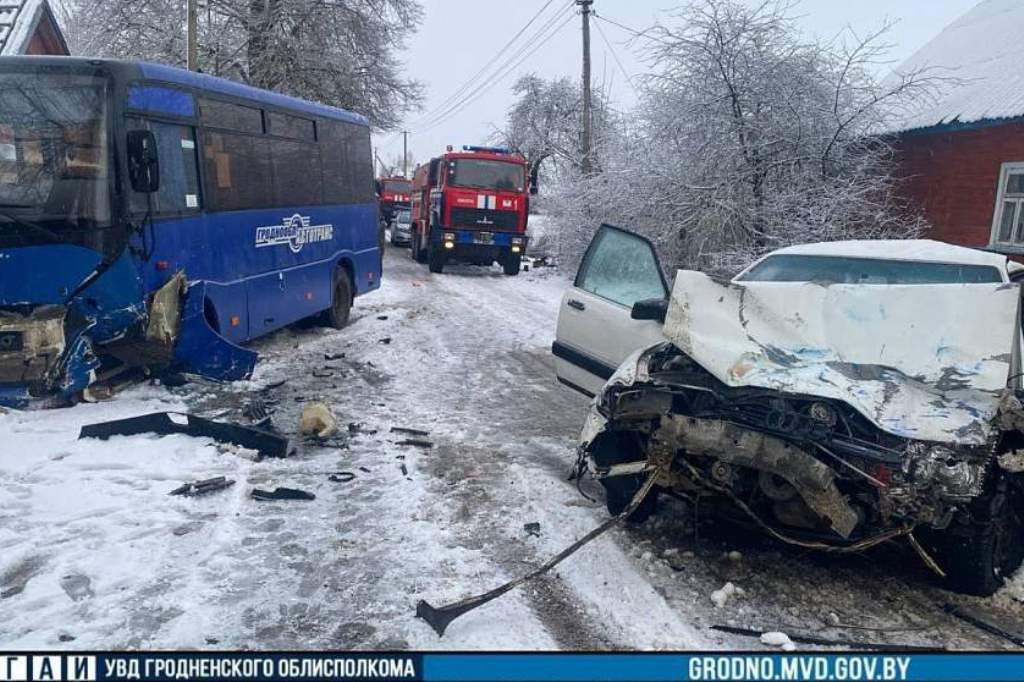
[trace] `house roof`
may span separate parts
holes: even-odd
[[[0,0],[0,56],[13,56],[25,54],[36,29],[44,16],[49,15],[52,21],[53,16],[49,6],[47,0]]]
[[[896,130],[905,131],[942,125],[965,124],[1024,116],[1024,71],[1020,48],[1020,38],[1024,31],[1024,3],[1019,0],[984,0],[948,26],[895,70],[895,74],[904,74],[920,69],[928,69],[930,75],[950,80],[941,84],[936,94],[900,118]]]

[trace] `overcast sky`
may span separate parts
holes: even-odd
[[[581,77],[581,21],[567,0],[554,0],[521,37],[463,94],[454,100],[457,110],[446,113],[442,105],[479,71],[549,0],[422,0],[426,15],[418,33],[410,38],[406,62],[408,74],[427,85],[427,101],[424,111],[410,116],[404,126],[410,130],[409,147],[418,162],[443,152],[445,145],[482,144],[497,125],[501,126],[512,98],[510,87],[519,75],[533,72],[547,78],[560,76]],[[898,20],[887,41],[895,44],[890,56],[895,63],[904,60],[979,0],[802,0],[796,7],[799,26],[810,36],[831,38],[848,27],[861,34],[878,28],[886,19]],[[607,21],[592,21],[593,81],[597,87],[604,83],[618,107],[628,107],[636,97],[622,71],[632,76],[644,72],[644,64],[629,40],[632,35],[611,21],[639,31],[683,4],[683,0],[594,0],[594,10]],[[379,155],[388,163],[401,155],[402,135],[390,134],[374,138]],[[548,25],[550,38],[537,48],[528,39]],[[519,57],[513,59],[520,47],[530,44]],[[614,61],[617,54],[623,69]]]

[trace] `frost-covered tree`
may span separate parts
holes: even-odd
[[[883,135],[890,117],[915,98],[925,95],[934,83],[925,74],[914,73],[880,84],[871,72],[887,47],[880,42],[886,29],[862,38],[849,33],[828,43],[805,40],[791,19],[791,5],[770,1],[753,8],[736,0],[700,0],[647,30],[638,41],[652,69],[642,80],[642,99],[629,128],[603,140],[601,173],[564,184],[553,201],[565,227],[565,255],[577,255],[598,222],[606,221],[637,229],[655,239],[668,265],[731,272],[768,250],[795,243],[852,238],[910,237],[920,233],[922,220],[905,209],[898,197],[890,144]]]
[[[526,156],[532,174],[536,174],[547,160],[551,179],[578,174],[582,158],[582,90],[578,81],[565,77],[548,80],[530,73],[518,79],[511,89],[516,98],[508,111],[506,126],[493,135],[493,141],[518,151]],[[595,91],[592,113],[594,136],[601,138],[610,124],[610,112],[601,91]]]
[[[420,106],[423,86],[405,76],[399,55],[409,34],[416,30],[423,12],[418,0],[201,0],[198,31],[199,63],[201,71],[364,113],[380,131],[394,128],[405,113]],[[186,0],[68,0],[68,34],[76,54],[151,60],[183,67],[186,61]]]

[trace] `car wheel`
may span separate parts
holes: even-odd
[[[636,461],[644,451],[638,434],[631,432],[610,432],[601,435],[591,447],[591,455],[598,466],[604,467],[627,462]],[[644,475],[634,475],[599,479],[606,493],[606,507],[611,516],[618,516],[628,507],[637,491],[641,488],[645,480]],[[634,512],[627,517],[628,522],[641,523],[654,515],[657,509],[658,489],[653,488]]]
[[[946,573],[949,587],[956,591],[979,596],[989,596],[998,590],[1007,578],[1016,571],[1024,559],[1024,496],[1021,492],[1021,482],[1002,474],[995,484],[992,491],[975,500],[967,509],[959,511],[939,542],[937,560]]]
[[[352,284],[348,273],[344,268],[338,267],[335,271],[332,304],[327,311],[327,323],[338,330],[344,328],[348,323],[353,300]]]

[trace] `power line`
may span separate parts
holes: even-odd
[[[509,49],[550,6],[555,0],[548,0],[529,20],[493,57],[461,86],[431,111],[427,113],[415,122],[414,125],[432,117],[463,95],[474,83],[480,77]]]
[[[602,15],[595,13],[594,16],[598,19],[615,26],[632,34],[637,37],[641,37],[654,40],[656,39],[643,32],[638,31],[618,22],[609,19]]]
[[[596,23],[595,25],[604,42],[611,52],[614,60],[625,78],[635,94],[640,95],[631,77],[624,67],[614,47],[607,37],[600,24],[601,23]]]
[[[563,22],[551,29],[559,15],[552,17],[529,41],[507,60],[490,79],[489,83],[482,89],[470,93],[427,122],[425,126],[415,131],[422,133],[433,129],[452,118],[492,89],[497,84],[502,81],[522,64],[553,37],[559,33],[574,17],[571,13]]]

